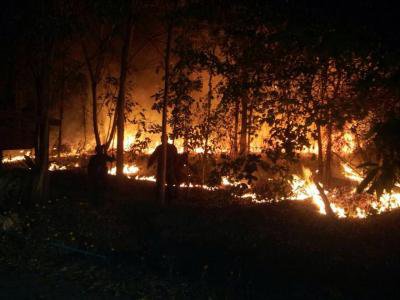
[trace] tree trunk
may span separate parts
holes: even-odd
[[[318,154],[318,165],[319,177],[322,181],[325,177],[324,176],[324,168],[323,147],[323,143],[322,130],[321,126],[317,120],[316,124],[317,128],[317,132]],[[320,97],[319,101],[324,105],[326,99],[325,98],[327,89],[328,79],[328,62],[324,62],[323,64],[322,62],[321,78]]]
[[[82,151],[85,151],[87,139],[87,127],[86,104],[86,98],[84,97],[82,97],[82,119],[83,137],[83,143],[81,149],[82,147]]]
[[[48,176],[49,154],[49,133],[48,110],[48,104],[46,104],[43,110],[43,114],[40,121],[39,140],[39,150],[40,148],[39,155],[39,172],[36,183],[34,192],[36,200],[41,201],[46,201],[48,194]]]
[[[252,135],[253,117],[253,113],[254,107],[253,102],[254,104],[253,98],[250,102],[249,112],[248,121],[248,125],[247,142],[247,153],[250,153],[251,149],[251,139]]]
[[[101,145],[101,143],[98,125],[97,114],[97,83],[93,82],[92,82],[91,86],[92,100],[92,121],[96,145]]]
[[[245,96],[241,98],[242,111],[241,109],[241,124],[240,143],[240,147],[239,154],[242,155],[246,155],[247,153],[247,142],[248,122],[248,100],[247,96]]]
[[[41,119],[43,106],[42,101],[43,101],[42,92],[42,82],[41,82],[38,74],[34,75],[36,95],[35,110],[36,117],[35,132],[35,143],[34,148],[35,158],[35,162],[36,166],[40,166],[40,159],[41,155],[40,150],[41,152],[40,145],[40,133]]]
[[[114,138],[115,133],[117,126],[117,115],[115,111],[114,113],[113,122],[111,126],[112,126],[109,134],[106,140],[105,145],[105,149],[108,150]]]
[[[333,126],[333,122],[332,109],[329,109],[328,112],[327,136],[327,147],[326,151],[325,172],[325,183],[329,185],[331,184],[332,176],[331,172],[332,154],[332,142]],[[332,100],[335,101],[338,97],[342,79],[342,74],[341,70],[337,66],[337,81],[334,88],[334,91]]]
[[[40,70],[36,79],[36,85],[38,100],[37,109],[38,107],[38,139],[36,149],[36,160],[38,168],[38,173],[35,179],[35,183],[33,187],[33,197],[36,201],[40,201],[42,202],[46,200],[48,196],[48,175],[49,153],[49,115],[50,93],[50,67],[54,50],[54,45],[50,44],[46,50],[48,54],[42,63],[41,70]]]
[[[179,121],[180,123],[179,116],[180,115],[179,108],[179,100],[177,96],[174,100],[174,107],[171,114],[172,131],[172,135],[171,140],[172,138],[172,144],[175,145],[175,142],[178,136],[177,131],[177,126]],[[184,138],[186,141],[186,135],[185,133]],[[185,122],[183,119],[182,122]],[[183,127],[186,128],[186,126]]]
[[[235,102],[234,121],[234,125],[233,144],[233,148],[232,155],[235,159],[237,157],[238,153],[238,137],[239,121],[239,117],[240,103],[238,99],[236,99]]]
[[[65,85],[65,81],[63,78],[62,82],[60,99],[59,114],[60,123],[58,129],[58,139],[57,152],[58,158],[60,158],[62,145],[62,135],[64,111],[64,105]]]
[[[128,69],[128,61],[129,53],[132,31],[133,24],[131,6],[130,9],[127,21],[123,47],[122,46],[121,60],[121,64],[119,86],[119,90],[117,102],[117,107],[116,111],[117,115],[117,144],[116,167],[116,174],[119,178],[123,176],[124,154],[124,137],[125,115],[124,116],[125,108],[126,80]]]
[[[96,144],[97,146],[101,145],[101,143],[98,125],[97,114],[97,89],[98,79],[95,74],[93,68],[92,64],[89,57],[86,47],[82,41],[82,47],[85,60],[88,71],[88,78],[90,93],[92,97],[92,120],[93,128]]]
[[[169,21],[167,32],[167,38],[165,51],[164,64],[165,69],[164,80],[164,90],[162,112],[162,134],[161,138],[162,142],[162,148],[161,171],[161,176],[160,181],[158,184],[158,189],[159,201],[163,206],[166,202],[165,187],[166,182],[167,154],[167,145],[168,141],[167,130],[167,108],[168,104],[169,82],[169,71],[170,53],[172,34],[172,21]]]
[[[208,92],[207,99],[207,110],[206,115],[205,140],[203,149],[202,168],[202,184],[204,185],[205,183],[206,167],[208,152],[208,143],[210,131],[210,123],[211,107],[213,94],[212,91],[212,81],[213,75],[211,70],[209,70]]]
[[[324,179],[324,183],[329,186],[331,183],[332,176],[331,171],[332,151],[332,121],[328,119],[327,130],[327,143],[326,147],[325,164]]]
[[[321,127],[319,123],[317,123],[317,134],[318,152],[318,159],[317,157],[318,163],[318,174],[319,178],[323,179],[324,169],[323,148],[322,139],[322,131]]]

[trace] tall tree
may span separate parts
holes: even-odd
[[[168,141],[167,128],[167,120],[168,116],[167,114],[168,102],[169,82],[170,76],[169,72],[170,66],[171,44],[173,28],[173,23],[171,19],[168,19],[167,30],[166,44],[165,48],[164,61],[164,91],[162,109],[162,117],[161,136],[162,148],[161,171],[161,179],[158,184],[159,194],[159,201],[161,204],[165,204],[165,190],[167,166],[167,145]]]
[[[98,110],[99,92],[99,86],[103,79],[105,68],[112,43],[114,39],[115,33],[117,27],[113,19],[115,13],[113,4],[107,0],[102,1],[91,1],[79,3],[75,9],[79,12],[76,24],[77,29],[80,33],[79,38],[82,52],[87,71],[89,96],[90,94],[91,98],[92,124],[96,145],[100,146],[103,142],[100,135]]]
[[[117,176],[123,176],[124,156],[124,140],[125,118],[125,108],[126,84],[126,80],[128,71],[129,53],[131,43],[133,26],[133,1],[130,1],[129,6],[128,4],[126,22],[124,32],[123,45],[121,51],[120,73],[119,82],[119,90],[118,94],[116,110],[117,120],[117,147],[116,168],[116,172]]]

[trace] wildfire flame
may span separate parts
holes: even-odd
[[[342,167],[343,169],[344,175],[346,178],[359,183],[363,180],[363,177],[359,174],[351,167],[347,164],[346,163],[342,163]]]
[[[53,162],[51,163],[50,163],[49,167],[49,171],[61,170],[65,170],[68,168],[65,165],[61,166]]]
[[[131,165],[125,164],[123,168],[123,173],[130,176],[134,175],[138,173],[139,169],[136,165]],[[108,172],[108,174],[112,175],[116,175],[116,166],[113,166]]]
[[[352,197],[356,197],[356,189],[354,188],[346,197],[350,202],[348,207],[341,197],[341,195],[334,192],[324,191],[330,202],[330,207],[336,216],[340,218],[344,218],[349,217],[362,219],[368,217],[372,212],[378,214],[390,211],[396,208],[400,208],[400,193],[395,192],[389,193],[385,193],[378,199],[372,200],[373,196],[368,196],[370,210],[363,206],[355,206],[352,202]],[[294,175],[290,183],[292,192],[292,196],[287,200],[300,201],[304,201],[308,199],[317,207],[319,213],[326,215],[326,210],[325,205],[318,188],[312,178],[312,171],[304,167],[301,175]],[[222,177],[220,186],[215,187],[206,185],[196,184],[190,182],[179,184],[183,188],[197,188],[212,191],[222,188],[233,187],[246,184],[249,191],[240,195],[233,194],[234,197],[245,199],[255,203],[260,203],[271,202],[267,199],[260,199],[260,196],[251,191],[252,187],[241,181],[236,181],[226,177]],[[123,173],[129,178],[137,180],[155,182],[156,178],[153,176],[145,176],[139,175],[140,169],[134,164],[124,164]],[[363,176],[348,163],[341,163],[343,177],[357,184],[363,180]],[[49,171],[62,170],[81,167],[79,163],[61,164],[62,163],[51,162],[49,166]],[[31,155],[31,151],[20,151],[17,155],[2,158],[3,163],[10,163],[23,161],[26,155]],[[350,146],[348,150],[343,149],[343,153],[348,153],[354,144],[353,137],[350,135],[344,138]],[[115,166],[110,169],[108,173],[111,175],[116,175],[116,168]],[[125,146],[128,147],[134,142],[134,138],[127,141]],[[195,152],[200,153],[204,152],[202,148],[197,148]],[[61,157],[68,157],[77,156],[72,154],[65,154]],[[147,150],[150,154],[156,148],[154,147]],[[178,146],[179,150],[183,152],[183,147]],[[395,186],[400,187],[399,182]]]
[[[344,142],[344,144],[341,148],[341,152],[348,154],[353,153],[356,147],[356,145],[354,135],[348,132],[345,132],[342,137]]]
[[[296,175],[294,175],[291,183],[293,195],[289,200],[294,200],[303,201],[307,199],[311,199],[312,203],[318,207],[319,213],[326,215],[326,211],[325,206],[317,187],[312,180],[312,174],[311,170],[307,168],[303,168],[303,179]],[[336,211],[332,208],[334,212]]]

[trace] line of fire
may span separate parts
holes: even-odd
[[[400,267],[400,65],[399,20],[396,9],[384,1],[332,1],[124,0],[25,0],[3,2],[0,23],[0,239],[0,297],[15,299],[115,299],[221,299],[320,299],[358,299],[397,298],[396,273]]]

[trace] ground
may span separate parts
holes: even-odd
[[[160,207],[154,200],[154,183],[111,179],[102,207],[93,207],[88,202],[84,173],[66,171],[52,173],[50,201],[28,208],[13,208],[19,220],[11,230],[1,232],[0,265],[0,299],[174,299],[266,299],[357,299],[398,298],[397,273],[400,266],[399,252],[400,248],[399,211],[363,220],[331,220],[317,213],[311,204],[291,201],[261,205],[234,201],[226,191],[181,190],[179,201],[167,207]]]

